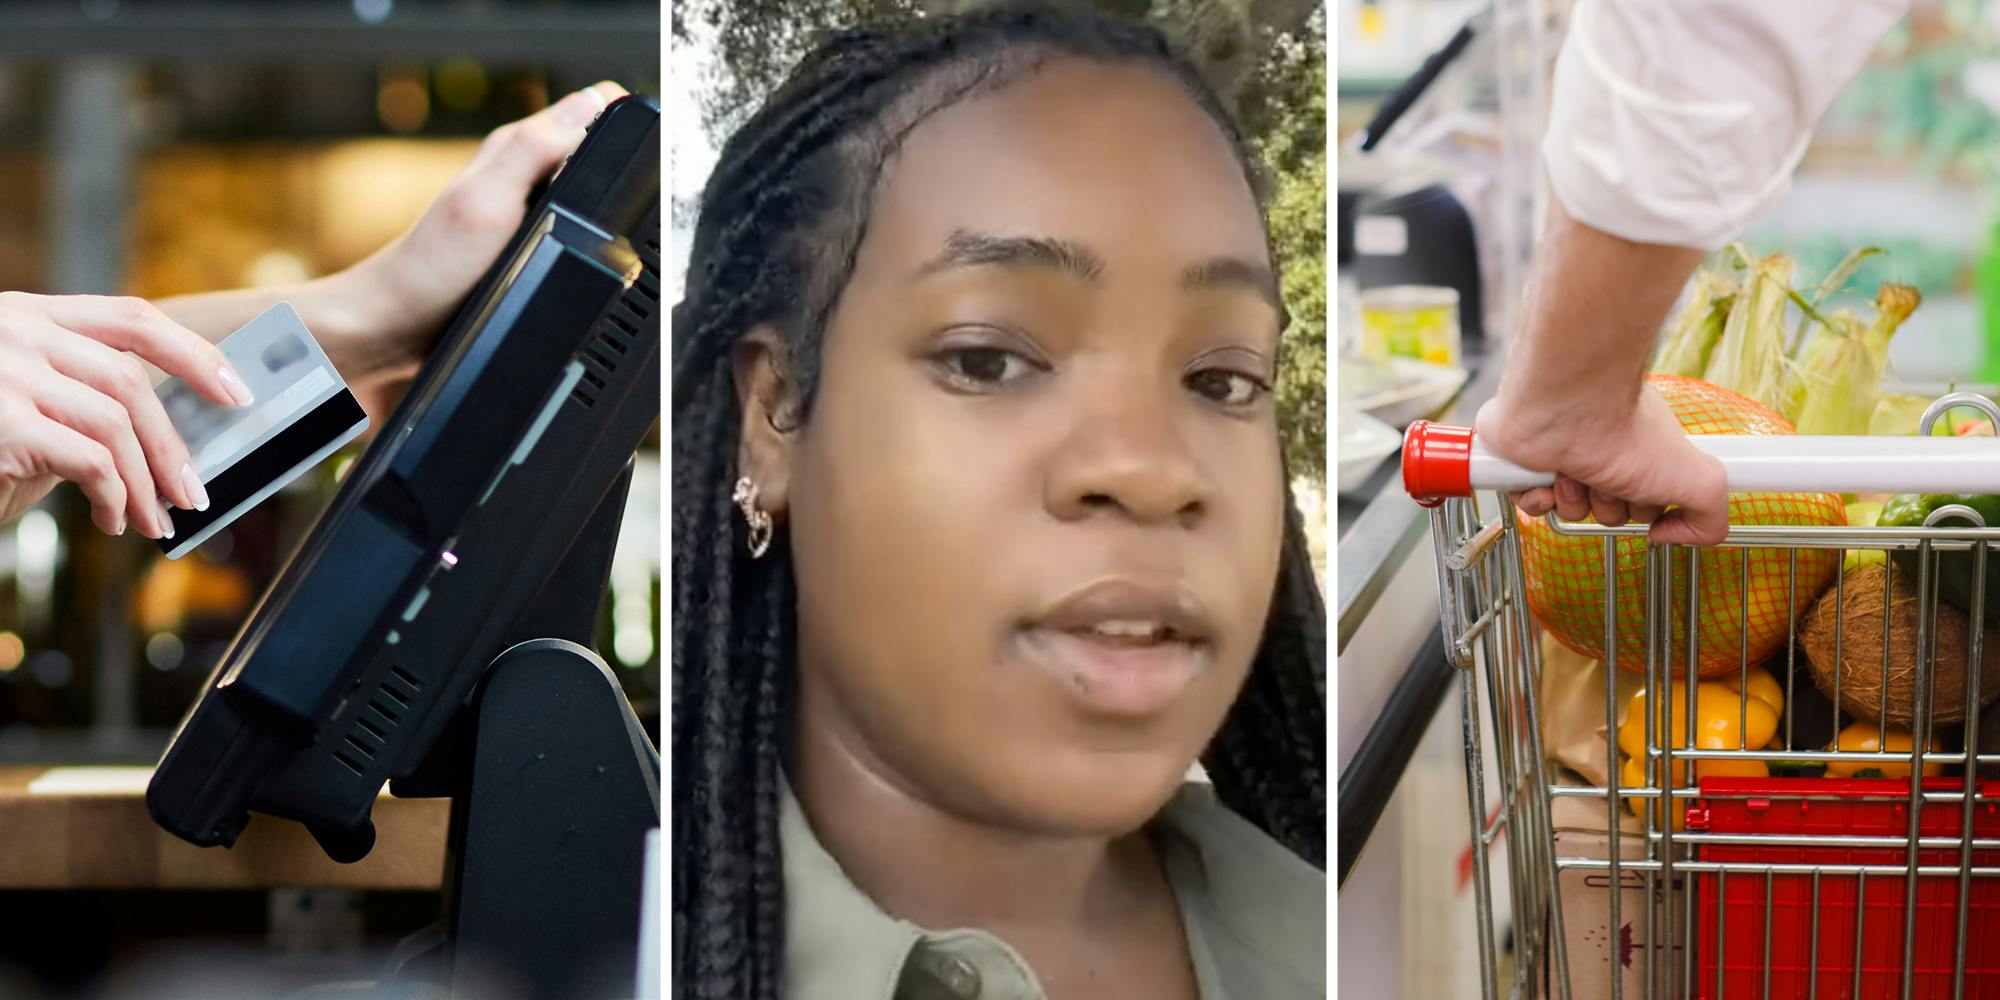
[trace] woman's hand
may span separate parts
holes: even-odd
[[[172,528],[161,498],[184,509],[206,509],[209,501],[186,447],[157,398],[144,361],[184,380],[203,396],[223,406],[251,403],[250,391],[217,348],[143,299],[91,296],[46,296],[0,291],[0,524],[13,519],[35,504],[61,480],[75,481],[90,501],[94,523],[107,534],[122,534],[128,522],[147,538],[165,537]]]
[[[330,278],[350,301],[367,304],[374,321],[361,323],[346,343],[328,342],[329,355],[357,387],[407,379],[423,361],[447,321],[502,250],[525,216],[528,193],[578,147],[594,117],[626,90],[606,81],[572,94],[529,117],[498,128],[484,139],[471,162],[449,183],[410,231],[359,264]]]

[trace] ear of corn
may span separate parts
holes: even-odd
[[[1775,409],[1780,407],[1785,379],[1783,319],[1785,307],[1790,297],[1794,263],[1781,253],[1759,260],[1749,260],[1745,292],[1735,301],[1703,375],[1705,381],[1737,392]]]
[[[1866,258],[1882,251],[1869,246],[1852,251],[1806,296],[1791,285],[1796,266],[1783,253],[1755,258],[1742,245],[1730,245],[1715,264],[1697,273],[1679,312],[1666,329],[1652,372],[1694,376],[1750,397],[1776,409],[1804,434],[1914,434],[1916,419],[1927,402],[1913,397],[1883,397],[1880,391],[1890,339],[1922,302],[1915,287],[1893,283],[1880,286],[1873,302],[1873,316],[1865,323],[1848,310],[1827,315],[1820,307],[1843,289]],[[1794,332],[1785,330],[1792,305],[1801,314]]]
[[[1843,311],[1831,319],[1832,326],[1815,325],[1793,367],[1793,392],[1787,399],[1797,405],[1792,419],[1799,433],[1811,435],[1865,435],[1879,393],[1880,371],[1864,341],[1865,330],[1852,314]]]
[[[1737,283],[1732,275],[1725,271],[1705,269],[1698,273],[1681,312],[1669,329],[1652,372],[1701,378],[1737,296]]]

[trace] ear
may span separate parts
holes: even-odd
[[[747,476],[759,487],[758,506],[780,521],[788,507],[789,483],[795,434],[791,419],[793,410],[790,387],[785,379],[789,364],[784,338],[771,326],[761,325],[744,334],[735,346],[732,358],[735,384],[742,417],[737,463],[740,475]]]

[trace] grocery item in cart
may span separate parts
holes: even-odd
[[[1967,507],[1975,512],[1985,527],[2000,527],[2000,495],[1903,494],[1890,498],[1878,518],[1877,525],[1885,527],[1923,527],[1928,517],[1941,508],[1954,505]],[[1936,553],[1940,594],[1946,603],[1962,611],[1972,611],[1975,555],[1971,552]],[[1985,566],[1985,598],[1982,610],[1988,625],[2000,624],[2000,558],[1989,552]],[[1907,572],[1915,572],[1916,553],[1900,551],[1894,559]],[[1953,523],[1969,523],[1961,516],[1953,518]]]
[[[1842,730],[1830,750],[1854,754],[1891,753],[1909,753],[1915,745],[1914,736],[1908,729],[1869,721],[1856,721]],[[1827,761],[1825,775],[1832,778],[1908,778],[1911,770],[1907,763],[1846,759]],[[1924,777],[1934,777],[1943,775],[1943,764],[1927,760],[1923,765]],[[1941,752],[1942,747],[1934,733],[1927,753]]]
[[[1921,661],[1917,639],[1919,612],[1917,578],[1900,567],[1876,563],[1842,575],[1840,586],[1827,590],[1800,622],[1800,646],[1812,670],[1815,685],[1855,718],[1901,726],[1913,724],[1914,689]],[[1941,601],[1935,612],[1934,665],[1928,673],[1933,724],[1959,723],[1965,716],[1969,621],[1967,614]],[[2000,630],[1986,629],[1981,645],[1980,700],[1984,705],[2000,695]],[[1885,620],[1888,647],[1884,656]]]
[[[1612,997],[1611,979],[1615,969],[1623,998],[1645,997],[1642,973],[1649,965],[1680,961],[1685,948],[1683,941],[1667,947],[1664,933],[1654,933],[1651,902],[1662,895],[1639,871],[1626,869],[1618,877],[1619,917],[1616,927],[1611,924],[1612,881],[1606,871],[1571,868],[1559,873],[1557,891],[1564,916],[1564,946],[1568,959],[1570,996],[1577,1000]],[[1552,844],[1556,854],[1601,862],[1610,856],[1612,841],[1602,803],[1578,798],[1560,798],[1551,803]],[[1621,857],[1630,858],[1644,855],[1646,836],[1638,820],[1622,815],[1616,846]],[[1684,878],[1676,878],[1677,889],[1684,885]],[[1560,996],[1552,989],[1544,996]]]
[[[1858,527],[1875,527],[1885,503],[1877,501],[1856,501],[1847,504],[1848,525]],[[1842,564],[1842,572],[1849,572],[1863,566],[1884,562],[1887,554],[1882,550],[1869,548],[1847,549]]]
[[[1612,726],[1607,726],[1604,693],[1606,682],[1604,663],[1569,650],[1544,631],[1539,638],[1540,657],[1539,700],[1543,741],[1550,759],[1576,772],[1595,787],[1607,787],[1619,762],[1615,754],[1608,755]],[[1621,706],[1644,684],[1642,676],[1620,671],[1612,676]]]
[[[1483,515],[1479,491],[1517,491],[1547,486],[1551,478],[1487,452],[1469,429],[1416,425],[1405,440],[1405,490],[1432,509],[1443,636],[1461,685],[1470,830],[1476,844],[1506,844],[1505,868],[1477,849],[1471,853],[1481,997],[1659,1000],[1666,998],[2000,998],[2000,783],[1986,787],[1962,810],[1973,776],[1910,777],[1917,738],[1866,720],[1838,739],[1839,714],[1781,633],[1773,656],[1744,651],[1749,634],[1736,622],[1718,686],[1744,672],[1731,706],[1747,718],[1753,699],[1780,713],[1771,743],[1760,749],[1675,749],[1659,731],[1675,720],[1664,712],[1639,760],[1644,785],[1621,773],[1615,793],[1548,760],[1567,734],[1586,732],[1585,702],[1596,701],[1599,723],[1614,731],[1629,717],[1628,677],[1668,691],[1694,667],[1661,648],[1691,631],[1697,640],[1712,627],[1699,592],[1679,607],[1666,568],[1712,552],[1650,546],[1652,597],[1634,625],[1609,601],[1615,655],[1630,631],[1660,643],[1644,677],[1544,658],[1529,615],[1527,525],[1506,508]],[[1697,447],[1721,460],[1733,489],[1885,494],[1897,490],[2000,494],[2000,439],[1715,436],[1693,439]],[[1923,530],[1851,525],[1830,497],[1825,521],[1745,527],[1740,518],[1721,557],[1770,546],[1801,573],[1794,589],[1807,601],[1832,575],[1806,580],[1816,558],[1855,545],[1882,551],[1928,547],[1937,555],[2000,542],[2000,528],[1945,524]],[[1584,543],[1604,579],[1600,595],[1628,586],[1618,544],[1643,541],[1645,529],[1563,525],[1552,533]],[[1827,771],[1831,778],[1700,777],[1698,788],[1674,787],[1657,762],[1682,776],[1707,762]],[[1971,728],[1983,770],[2000,744],[2000,710],[1981,713],[1980,724],[1922,733],[1924,747],[1948,755]],[[1957,393],[1934,403],[1932,413],[1976,405],[2000,423],[2000,407]],[[1559,669],[1569,677],[1550,698],[1549,672]],[[1924,772],[1957,767],[1950,759],[1923,761]],[[1618,798],[1652,802],[1635,817]],[[1565,715],[1547,741],[1551,710]],[[1595,693],[1580,689],[1578,677],[1595,679]],[[1751,671],[1776,670],[1768,684]]]
[[[1630,699],[1618,733],[1619,749],[1629,756],[1640,756],[1646,745],[1646,729],[1649,710],[1653,713],[1654,745],[1704,749],[1763,749],[1776,735],[1783,708],[1782,691],[1766,694],[1777,686],[1761,668],[1754,671],[1750,697],[1742,697],[1739,687],[1720,680],[1699,682],[1696,686],[1692,745],[1688,738],[1688,699],[1685,681],[1672,681],[1667,696],[1671,722],[1652,703],[1647,689],[1638,690]]]
[[[1654,729],[1653,745],[1702,750],[1761,750],[1776,737],[1783,706],[1782,692],[1762,668],[1752,671],[1748,685],[1709,681],[1697,682],[1692,700],[1684,681],[1668,684],[1667,711],[1654,704],[1647,689],[1638,691],[1630,698],[1618,734],[1618,744],[1625,756],[1621,772],[1621,788],[1635,789],[1688,787],[1684,769],[1658,760],[1650,774],[1646,761],[1648,716]],[[1766,777],[1770,773],[1766,762],[1753,759],[1702,759],[1693,764],[1695,782],[1712,777]],[[1647,804],[1657,801],[1653,796],[1625,795],[1626,806],[1636,816],[1645,818]],[[1665,812],[1676,830],[1685,828],[1685,810],[1670,807]],[[1690,700],[1695,714],[1691,726],[1689,720]],[[1743,675],[1731,675],[1734,682]]]
[[[1797,617],[1834,577],[1840,561],[1837,551],[1754,548],[1718,548],[1697,552],[1695,671],[1702,677],[1717,676],[1747,663],[1760,663],[1784,646]],[[1631,671],[1644,670],[1647,635],[1645,626],[1647,540],[1635,536],[1616,540],[1616,650],[1605,649],[1606,581],[1602,539],[1560,534],[1542,520],[1519,515],[1526,600],[1543,626],[1571,649]],[[1649,374],[1646,382],[1665,399],[1689,434],[1788,435],[1794,431],[1775,411],[1746,397],[1693,378]],[[1837,493],[1747,493],[1731,498],[1730,517],[1732,525],[1845,526],[1846,511]],[[1673,565],[1672,662],[1684,664],[1689,589],[1688,559],[1679,557]]]

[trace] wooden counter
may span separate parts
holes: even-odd
[[[154,824],[142,798],[152,768],[0,766],[0,889],[117,889],[250,890],[283,887],[328,887],[373,890],[438,890],[443,871],[450,800],[379,798],[372,813],[378,836],[374,850],[363,861],[346,866],[330,861],[301,824],[256,814],[233,848],[203,848],[186,843]]]

